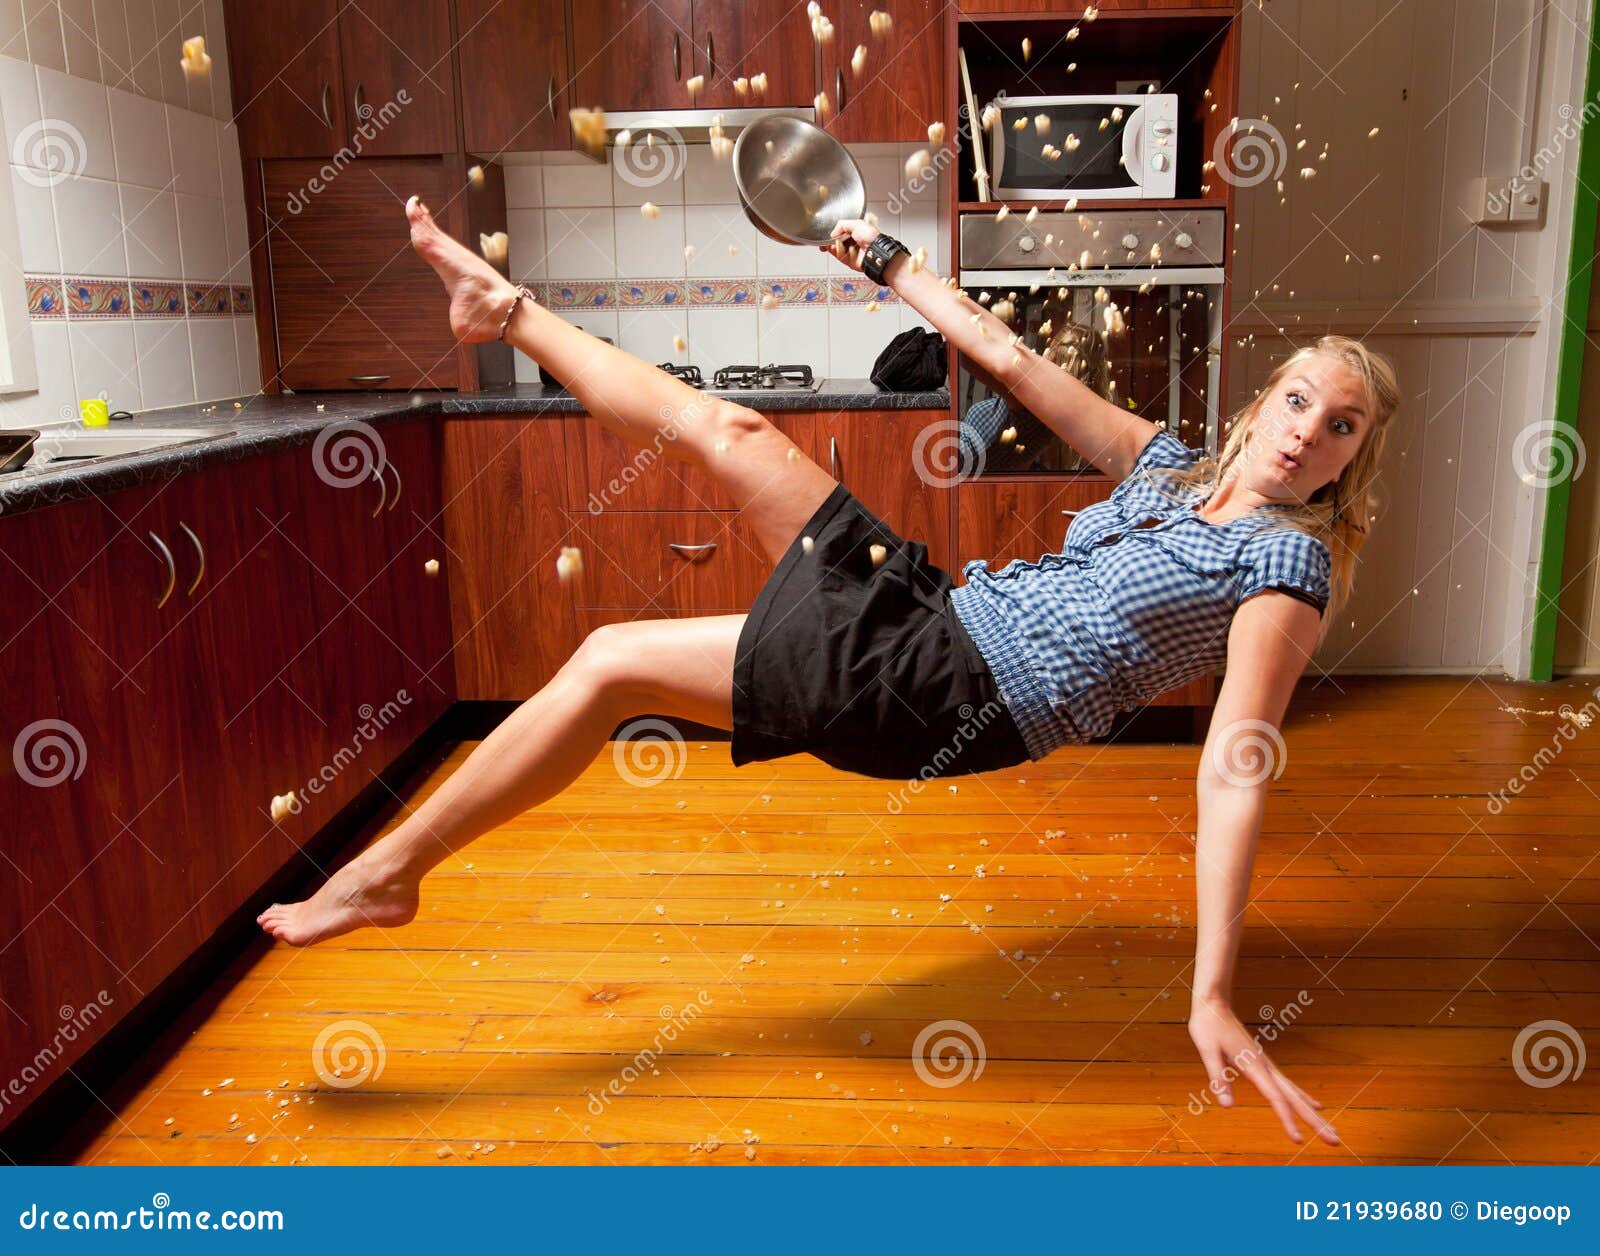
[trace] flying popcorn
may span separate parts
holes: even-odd
[[[686,351],[687,347],[687,343],[684,337],[680,334],[675,334],[673,338],[673,347],[675,352],[682,353]]]
[[[480,253],[491,265],[502,267],[506,265],[508,254],[508,234],[502,230],[489,234],[480,233]]]
[[[758,96],[764,96],[767,89],[768,82],[766,73],[762,72],[751,76],[750,81],[751,90]]]
[[[1009,215],[1010,209],[1008,205],[1002,205],[995,215],[996,222],[1003,220]]]
[[[924,267],[926,260],[926,248],[920,245],[913,253],[910,264],[911,268],[911,273],[915,273],[919,271]]]
[[[576,547],[563,546],[560,551],[556,564],[558,578],[564,583],[568,582],[576,576],[582,573],[583,567],[581,550]]]
[[[1033,45],[1032,44],[1031,38],[1024,36],[1021,42],[1021,50],[1024,63],[1028,62],[1031,58]]]
[[[643,217],[647,219],[654,220],[659,219],[660,213],[660,209],[654,202],[646,201],[640,205],[640,212]]]
[[[886,38],[892,30],[892,17],[888,12],[881,10],[873,10],[869,16],[869,24],[872,34],[880,38]]]
[[[907,158],[904,169],[907,180],[916,180],[926,173],[931,163],[931,158],[928,149],[918,149]]]
[[[878,301],[874,299],[875,300],[869,300],[864,307],[866,312],[876,312],[879,307]]]
[[[1001,116],[998,106],[991,102],[985,105],[981,113],[980,121],[982,128],[987,131],[992,130]]]
[[[760,304],[761,308],[769,310],[776,308],[779,304],[777,297],[772,292],[767,292],[762,295]]]
[[[946,136],[946,126],[941,120],[929,124],[927,131],[930,146],[939,147],[944,144]]]
[[[803,552],[808,555],[812,553],[814,549],[814,540],[811,536],[807,535],[802,537],[801,543]]]
[[[601,108],[574,107],[569,109],[569,124],[578,148],[590,156],[597,158],[603,156],[605,141],[605,111]]]
[[[181,66],[186,77],[191,79],[208,76],[211,66],[211,58],[206,51],[204,35],[186,38],[182,43]]]
[[[887,556],[887,550],[885,545],[875,543],[869,546],[869,553],[872,563],[875,567],[881,565]]]
[[[704,75],[697,74],[686,80],[685,86],[689,95],[692,99],[698,95],[704,85]]]
[[[1041,136],[1049,133],[1051,122],[1050,116],[1045,113],[1040,113],[1034,117],[1034,124],[1036,132]]]
[[[748,97],[750,85],[748,78],[742,76],[735,79],[734,87],[737,95],[742,98]]]
[[[481,165],[472,165],[467,172],[467,176],[470,184],[474,187],[483,187],[485,180],[485,175]]]
[[[867,46],[861,43],[855,49],[851,58],[851,66],[853,74],[858,77],[863,73],[867,59]]]
[[[813,104],[817,117],[822,118],[831,113],[831,106],[826,92],[820,92],[815,95]]]

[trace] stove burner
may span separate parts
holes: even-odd
[[[679,365],[671,363],[660,363],[659,369],[695,387],[703,387],[703,377],[699,367],[692,365]]]
[[[753,389],[812,388],[815,382],[811,368],[806,365],[736,365],[718,369],[714,374],[713,387],[723,389]]]

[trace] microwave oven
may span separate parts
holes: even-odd
[[[1173,199],[1177,192],[1178,96],[1154,93],[1133,95],[1063,95],[1020,97],[1002,96],[991,102],[999,113],[991,127],[991,181],[995,200],[1055,200],[1075,197],[1106,199]]]

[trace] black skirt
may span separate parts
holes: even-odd
[[[1028,762],[1027,747],[999,697],[990,670],[950,605],[951,575],[929,562],[925,544],[903,540],[868,510],[842,484],[835,487],[795,539],[758,595],[739,637],[733,676],[731,757],[735,765],[808,752],[833,767],[871,777],[908,780],[984,772]],[[877,543],[887,551],[880,565],[873,564],[870,547]],[[814,542],[806,554],[802,536]]]

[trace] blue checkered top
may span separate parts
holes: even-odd
[[[1282,590],[1324,611],[1330,594],[1331,555],[1323,541],[1287,523],[1274,505],[1216,525],[1198,517],[1204,493],[1161,483],[1152,470],[1190,466],[1205,455],[1162,430],[1147,445],[1109,499],[1078,512],[1059,551],[1032,561],[1017,559],[992,572],[981,558],[964,564],[965,585],[951,591],[952,606],[993,672],[997,688],[1035,760],[1062,746],[1103,736],[1116,715],[1222,666],[1232,614],[1243,600],[1269,589]]]

